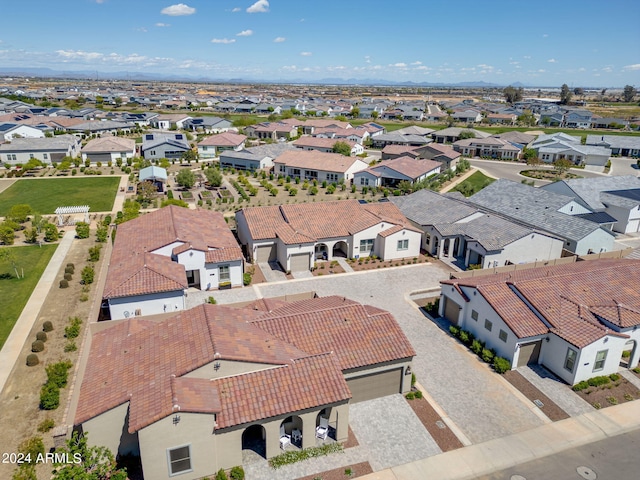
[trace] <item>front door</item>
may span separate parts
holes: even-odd
[[[188,285],[190,287],[200,288],[200,274],[199,270],[187,270],[186,273]]]

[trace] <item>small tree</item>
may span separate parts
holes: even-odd
[[[44,227],[45,231],[44,240],[47,242],[53,242],[59,239],[59,235],[58,229],[55,224],[50,223],[46,223]]]
[[[187,189],[192,188],[195,184],[195,175],[191,170],[187,169],[182,169],[176,177],[176,182],[181,186]]]
[[[460,132],[459,137],[460,140],[464,139],[475,138],[475,134],[473,131],[469,130],[464,130]]]
[[[191,163],[191,161],[196,161],[198,160],[198,156],[196,152],[192,149],[189,149],[182,154],[181,159],[183,161],[188,162],[186,163]]]
[[[566,83],[562,85],[560,93],[560,103],[563,104],[568,104],[570,101],[572,97],[572,93],[567,84]]]
[[[567,170],[573,166],[572,162],[565,158],[561,158],[552,163],[560,176],[564,174]]]
[[[94,279],[95,272],[92,266],[87,266],[85,267],[84,267],[81,273],[81,278],[85,285],[87,285],[93,283]]]
[[[211,187],[217,187],[221,186],[223,178],[221,173],[218,168],[209,167],[204,172],[208,182]]]
[[[350,156],[351,154],[351,148],[349,144],[345,142],[341,141],[336,141],[338,142],[335,142],[332,149],[334,153],[338,153],[345,156]]]
[[[102,243],[106,242],[108,235],[108,229],[106,225],[102,224],[98,226],[96,233],[96,242]]]
[[[623,98],[624,102],[628,103],[632,102],[634,97],[637,93],[637,89],[631,85],[626,85],[623,90]]]
[[[137,198],[140,203],[144,205],[147,205],[154,199],[158,192],[156,186],[151,182],[147,181],[143,181],[138,184],[137,189]]]
[[[14,204],[10,209],[7,215],[7,219],[16,222],[20,224],[26,222],[29,216],[32,212],[31,207],[27,204]]]
[[[75,431],[71,439],[67,441],[65,446],[58,449],[57,453],[67,453],[71,461],[63,463],[55,463],[52,480],[127,480],[127,474],[125,469],[118,469],[115,458],[111,451],[107,448],[102,446],[87,446],[87,440],[88,432],[81,436]]]
[[[81,239],[84,239],[89,237],[90,229],[90,227],[88,223],[84,222],[78,222],[76,225],[76,236]]]

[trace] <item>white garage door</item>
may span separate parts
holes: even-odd
[[[309,270],[310,266],[310,253],[305,253],[303,254],[297,254],[291,256],[291,271],[304,271]]]

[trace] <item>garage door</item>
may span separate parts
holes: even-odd
[[[352,402],[358,402],[368,400],[401,392],[402,368],[394,370],[347,379],[347,383],[352,395]]]
[[[276,245],[258,246],[256,250],[256,262],[259,263],[275,261],[277,256],[277,252]]]
[[[459,321],[459,314],[461,307],[455,302],[448,297],[445,296],[445,304],[444,315],[446,319],[454,325],[457,325]]]
[[[88,157],[93,164],[98,163],[96,162],[101,162],[105,165],[107,165],[110,160],[111,162],[111,154],[107,153],[108,154],[98,154],[88,155]]]
[[[519,367],[524,366],[528,364],[537,364],[539,356],[541,345],[541,340],[539,341],[533,342],[520,345],[518,361],[517,366]]]
[[[291,268],[290,268],[292,272],[297,271],[306,271],[310,269],[310,256],[309,252],[304,254],[291,255]]]

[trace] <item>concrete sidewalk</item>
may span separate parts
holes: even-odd
[[[640,428],[640,401],[633,401],[542,426],[519,433],[473,445],[374,473],[360,478],[368,480],[407,480],[421,478],[428,478],[432,480],[460,480],[471,479],[576,447],[628,432]]]
[[[0,353],[0,392],[2,391],[11,372],[18,359],[23,347],[29,336],[31,330],[52,285],[55,281],[59,270],[63,263],[76,235],[75,229],[66,231],[50,261],[33,291],[21,314],[15,324]]]

